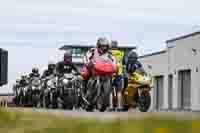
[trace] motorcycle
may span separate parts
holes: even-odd
[[[39,107],[48,108],[57,108],[57,100],[56,102],[57,98],[57,77],[53,75],[50,76],[43,79],[42,80],[42,89],[40,95],[40,102],[39,100],[40,104]]]
[[[13,99],[15,104],[18,105],[22,106],[23,105],[27,103],[26,93],[27,91],[28,82],[24,80],[22,81],[21,81],[15,85],[14,84],[13,91],[15,94],[15,98]]]
[[[141,71],[142,68],[137,70],[133,73],[128,75],[128,86],[124,93],[125,103],[128,107],[128,108],[132,107],[133,99],[136,103],[136,107],[142,112],[147,112],[151,104],[151,93],[150,95],[151,87],[151,76],[146,74],[143,74]],[[136,89],[135,93],[134,94],[134,89]],[[134,96],[134,99],[131,98]]]
[[[41,81],[39,77],[34,77],[31,82],[28,92],[29,101],[33,107],[37,107],[38,106],[38,102],[40,98],[41,85]]]
[[[74,95],[75,101],[75,108],[77,109],[81,109],[83,104],[81,103],[83,103],[83,99],[82,98],[84,97],[81,97],[85,94],[83,94],[84,84],[81,76],[77,75],[79,76],[75,76],[74,82],[74,86],[75,96]]]
[[[16,105],[19,105],[20,101],[20,96],[19,98],[20,90],[20,85],[21,84],[17,83],[13,86],[13,90],[15,97],[14,96],[13,100]]]
[[[28,84],[29,86],[28,81],[25,82],[22,82],[18,85],[16,89],[17,89],[16,92],[17,90],[16,94],[17,92],[16,99],[16,105],[24,106],[28,104]]]
[[[109,58],[106,56],[100,56],[91,63],[93,63],[93,67],[91,71],[92,71],[92,75],[89,79],[87,85],[87,93],[84,101],[87,101],[85,102],[87,105],[85,109],[87,110],[85,111],[93,111],[95,108],[101,112],[104,112],[107,108],[109,104],[109,96],[112,90],[111,83],[112,79],[112,75],[116,72],[117,68],[117,66],[113,59]],[[86,73],[89,73],[86,71],[84,71],[88,69],[83,69],[82,74],[83,77],[85,77]]]
[[[72,110],[74,106],[75,102],[75,88],[74,83],[75,75],[72,73],[65,73],[59,80],[59,87],[58,91],[59,95],[57,101],[58,101],[57,103],[59,108]]]

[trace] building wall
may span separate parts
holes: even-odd
[[[167,48],[165,53],[157,54],[140,58],[141,63],[142,62],[143,66],[146,70],[148,72],[153,76],[164,76],[164,87],[163,91],[164,95],[163,97],[164,103],[162,107],[159,108],[162,109],[168,109],[169,105],[170,98],[172,98],[172,108],[175,109],[179,109],[181,105],[180,104],[181,95],[180,92],[180,85],[179,81],[180,79],[179,72],[181,71],[190,70],[191,74],[191,87],[190,85],[191,91],[191,100],[191,104],[190,109],[195,110],[200,110],[200,81],[199,83],[200,75],[200,60],[199,62],[200,54],[200,36],[198,33],[197,35],[171,42],[170,41],[170,46],[174,46],[175,47]],[[168,83],[169,79],[168,80],[169,75],[172,75],[173,79],[172,92],[172,96],[168,95],[169,91]],[[152,98],[155,99],[156,95],[155,91],[156,91],[154,87],[153,91]],[[156,106],[155,100],[153,100],[154,104],[153,102],[152,108],[155,108]],[[188,84],[190,83],[185,83]]]
[[[178,85],[178,75],[177,75],[180,70],[191,70],[191,109],[194,110],[200,110],[200,96],[199,98],[200,90],[200,83],[198,80],[200,77],[200,73],[199,68],[200,70],[200,64],[199,60],[200,56],[200,44],[199,46],[200,40],[200,35],[196,35],[187,38],[175,41],[173,45],[175,45],[176,46],[172,48],[168,48],[169,62],[169,73],[173,73],[176,78],[174,80],[174,91],[173,96],[174,100],[173,107],[175,108],[179,108],[180,106],[178,102],[178,98],[180,97]]]
[[[167,64],[168,66],[167,59],[167,53],[161,53],[163,54],[152,55],[154,56],[149,56],[142,58],[138,59],[142,62],[144,69],[151,73],[151,74],[155,76],[159,76],[164,75],[167,71]],[[150,67],[152,68],[149,68]]]
[[[167,59],[168,61],[167,54],[165,51],[164,53],[152,55],[153,56],[147,56],[143,58],[141,58],[139,59],[143,66],[145,70],[149,73],[154,77],[155,77],[163,76],[164,78],[163,86],[164,90],[160,90],[162,91],[159,93],[163,93],[164,98],[163,100],[164,104],[163,102],[163,107],[159,107],[162,108],[164,108],[164,105],[166,105],[166,100],[164,100],[166,96],[167,90],[166,90],[168,85],[167,84],[166,80],[167,80],[166,78],[168,66]],[[157,106],[158,102],[157,99],[160,99],[157,96],[157,88],[155,86],[156,79],[154,78],[153,84],[154,88],[153,86],[151,93],[152,95],[152,99],[151,110],[152,110],[156,109],[158,105]]]

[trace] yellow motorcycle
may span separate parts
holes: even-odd
[[[129,74],[128,75],[128,86],[125,91],[124,94],[124,101],[128,108],[134,108],[138,107],[138,109],[142,112],[147,112],[151,104],[151,97],[150,93],[151,89],[151,82],[152,84],[151,76],[150,76],[145,73],[144,73],[139,69],[134,72],[135,73]]]

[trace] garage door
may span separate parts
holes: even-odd
[[[172,94],[173,90],[173,75],[169,75],[168,78],[168,108],[171,109],[172,109],[172,105],[173,99],[172,100],[173,96],[173,92]]]
[[[163,105],[163,99],[164,93],[163,95],[164,90],[163,92],[164,87],[163,89],[164,85],[164,76],[159,76],[155,77],[155,83],[156,97],[156,107],[157,109],[161,109],[161,108]]]
[[[179,98],[179,104],[182,110],[183,109],[190,109],[191,105],[191,72],[190,70],[186,70],[184,71],[180,71],[178,77],[179,75],[179,82],[178,87],[179,93],[178,98],[179,96],[178,100]]]

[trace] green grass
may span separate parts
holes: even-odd
[[[88,119],[80,118],[82,119],[62,117],[61,115],[52,115],[44,113],[27,112],[11,111],[0,109],[0,133],[106,133],[104,132],[113,133],[124,133],[128,132],[133,133],[200,133],[200,119],[183,121],[179,120],[176,120],[172,118],[163,118],[151,117],[139,120],[118,120],[100,121],[96,119]]]

